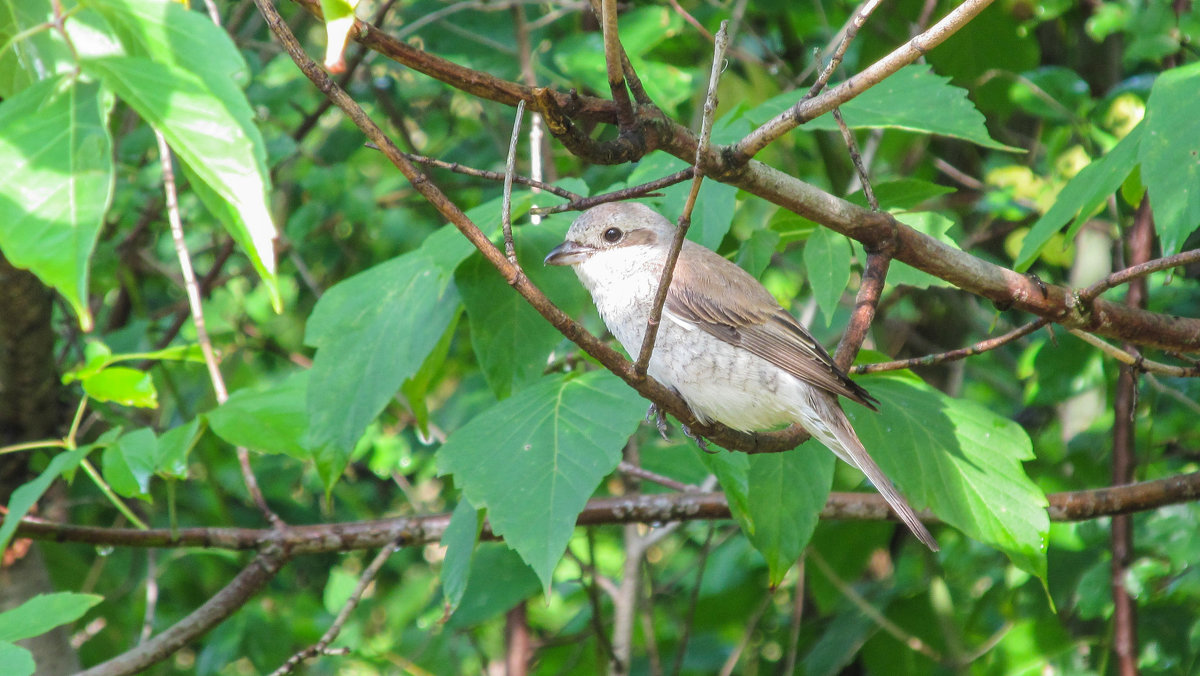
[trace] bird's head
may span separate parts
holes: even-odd
[[[596,256],[608,252],[620,252],[626,259],[662,258],[674,235],[675,228],[668,220],[645,205],[633,202],[604,203],[583,212],[569,228],[564,242],[553,249],[544,260],[545,265],[562,265],[573,266],[582,264]]]

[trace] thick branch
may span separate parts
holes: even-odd
[[[450,520],[450,513],[416,517],[400,517],[380,520],[296,526],[292,524],[279,529],[199,528],[137,530],[66,525],[35,518],[22,519],[16,536],[48,541],[135,547],[199,547],[235,550],[253,550],[275,545],[291,556],[379,548],[394,542],[398,547],[417,546],[440,540]],[[1164,506],[1200,500],[1200,472],[1132,484],[1048,495],[1050,520],[1070,522],[1152,510]],[[577,519],[577,525],[602,525],[724,519],[732,518],[723,493],[686,492],[680,493],[647,494],[592,499]],[[831,493],[820,518],[838,520],[884,520],[894,518],[884,499],[876,493],[833,493]],[[484,537],[494,537],[486,527]]]
[[[289,557],[277,548],[268,548],[261,553],[225,587],[189,615],[165,631],[121,655],[82,672],[80,676],[112,676],[141,673],[149,667],[166,659],[227,618],[246,603],[273,578],[287,561]]]

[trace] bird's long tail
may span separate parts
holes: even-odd
[[[822,397],[820,415],[821,425],[805,425],[811,433],[844,461],[860,469],[871,481],[899,518],[920,541],[934,551],[940,550],[938,544],[910,506],[866,450],[837,401],[831,397]],[[821,426],[825,429],[813,429]]]

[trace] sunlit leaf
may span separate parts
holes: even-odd
[[[87,304],[89,261],[112,194],[113,176],[111,141],[106,120],[112,101],[97,84],[57,77],[43,80],[0,103],[0,249],[14,266],[28,269],[64,296],[78,315],[82,328],[90,331],[92,320]]]

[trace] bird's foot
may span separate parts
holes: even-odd
[[[647,423],[654,422],[661,437],[664,441],[669,441],[668,433],[668,425],[665,414],[655,403],[651,403],[646,415],[645,419]]]
[[[681,424],[681,429],[686,436],[694,441],[700,449],[706,453],[716,453],[716,451],[711,451],[707,446],[707,444],[704,438],[692,432],[688,426]]]

